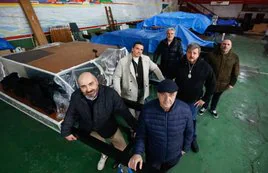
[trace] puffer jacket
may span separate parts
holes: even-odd
[[[161,59],[160,68],[164,76],[168,78],[174,78],[175,69],[177,68],[179,61],[183,55],[183,52],[180,38],[175,37],[169,46],[168,43],[167,39],[162,40],[157,47],[153,57],[154,62],[156,63],[159,57],[160,55],[161,57]]]
[[[239,73],[240,69],[239,64],[239,59],[237,55],[230,50],[228,54],[222,54],[220,50],[219,49],[216,51],[208,54],[208,62],[211,66],[215,74],[216,80],[216,85],[215,92],[222,92],[227,89],[229,85],[234,86],[237,80]]]
[[[181,156],[181,152],[183,149],[186,153],[189,149],[192,141],[193,131],[193,124],[192,115],[189,106],[185,103],[177,99],[169,112],[165,112],[160,106],[159,100],[157,99],[149,102],[145,105],[142,111],[139,119],[135,144],[134,150],[134,154],[139,154],[146,153],[146,157],[150,162],[157,163],[163,163],[177,158]]]

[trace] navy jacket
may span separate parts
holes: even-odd
[[[93,106],[93,110],[91,111],[88,104],[85,96],[81,93],[80,89],[77,90],[72,94],[70,104],[63,122],[61,128],[61,134],[65,137],[71,134],[71,129],[75,122],[78,122],[79,129],[89,134],[92,130],[97,131],[108,125],[111,126],[111,123],[116,123],[115,116],[118,114],[123,116],[129,125],[134,129],[136,125],[136,121],[135,119],[128,110],[123,101],[116,91],[106,86],[99,85],[99,90],[98,95]]]
[[[187,104],[177,99],[169,112],[165,112],[160,106],[159,100],[157,99],[149,102],[145,105],[140,115],[138,125],[134,150],[134,154],[142,154],[145,150],[147,161],[155,163],[162,163],[170,161],[177,158],[181,156],[181,152],[183,149],[186,153],[190,149],[190,145],[192,141],[193,131],[193,123],[191,111]]]

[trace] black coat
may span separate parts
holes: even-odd
[[[189,65],[185,55],[184,57],[179,64],[178,68],[177,69],[177,75],[175,81],[177,84],[179,88],[177,96],[178,98],[187,103],[192,103],[200,99],[204,100],[202,101],[207,101],[213,93],[215,88],[215,84],[216,82],[214,73],[211,67],[207,62],[202,59],[199,58],[192,68],[191,76],[193,77],[189,78],[188,79],[189,69]],[[203,96],[203,88],[205,85],[205,93]]]
[[[167,39],[162,40],[157,47],[156,51],[155,51],[153,59],[155,63],[158,59],[160,55],[161,56],[161,60],[160,67],[162,72],[165,77],[170,78],[175,78],[174,73],[182,56],[183,56],[183,52],[180,38],[175,37],[169,46],[168,43]]]
[[[63,122],[61,128],[61,134],[65,137],[72,134],[71,129],[75,122],[78,122],[79,129],[89,134],[92,130],[96,131],[100,130],[106,126],[111,126],[111,123],[116,123],[115,115],[122,115],[129,125],[134,129],[136,125],[136,121],[128,110],[123,101],[116,91],[109,87],[100,85],[98,95],[93,105],[91,110],[88,104],[85,96],[81,93],[80,89],[77,90],[72,94],[70,104]],[[117,128],[117,124],[116,125]]]

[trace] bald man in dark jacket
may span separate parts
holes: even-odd
[[[237,81],[240,69],[239,60],[239,59],[238,55],[233,52],[232,49],[232,44],[231,40],[227,39],[226,39],[224,40],[223,40],[219,47],[217,47],[215,51],[208,54],[208,62],[211,66],[212,67],[216,77],[216,87],[212,97],[210,107],[210,111],[214,118],[218,118],[219,116],[216,110],[217,105],[220,98],[223,92],[225,91],[233,88]],[[200,111],[199,112],[201,116],[204,112],[205,112],[208,107],[210,101],[209,97]]]
[[[136,120],[131,114],[121,98],[115,90],[106,86],[99,85],[99,84],[95,76],[88,72],[84,72],[79,76],[78,80],[79,88],[72,94],[70,104],[63,122],[61,128],[61,134],[69,141],[73,141],[78,139],[73,135],[71,130],[74,124],[77,122],[80,130],[104,142],[108,139],[114,147],[122,151],[126,148],[126,143],[119,128],[115,118],[116,115],[122,115],[125,119],[130,127],[135,128],[136,124]],[[98,163],[97,169],[102,170],[108,157],[108,156],[102,154],[100,161]]]

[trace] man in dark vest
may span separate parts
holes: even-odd
[[[174,28],[168,28],[166,33],[167,35],[166,39],[162,40],[157,47],[156,51],[154,53],[153,60],[156,64],[157,62],[159,57],[161,57],[160,68],[162,72],[166,79],[167,78],[171,79],[175,78],[176,74],[176,70],[178,66],[178,64],[183,55],[183,52],[181,43],[181,39],[177,37],[175,37],[175,32],[176,32]]]

